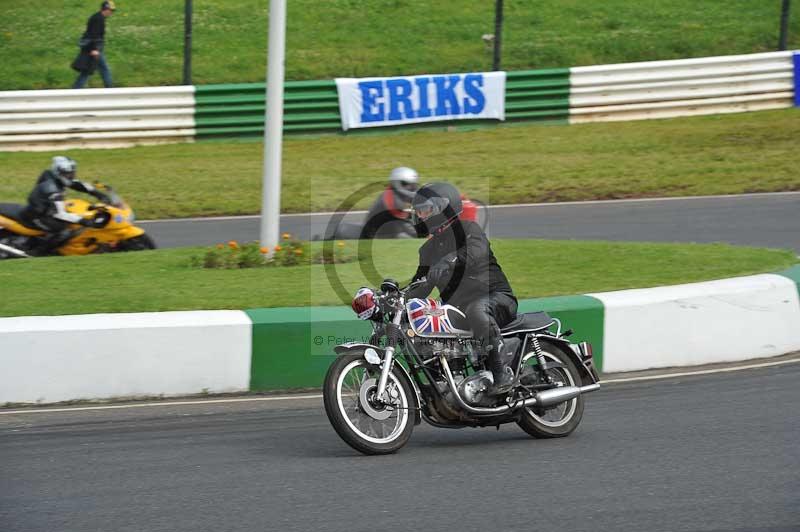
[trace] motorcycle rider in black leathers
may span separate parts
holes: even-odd
[[[462,205],[458,189],[447,183],[430,183],[420,188],[412,202],[418,232],[430,235],[419,251],[419,266],[411,282],[426,279],[425,283],[408,292],[408,298],[425,298],[435,286],[439,290],[442,302],[456,306],[464,313],[475,338],[481,343],[488,357],[488,367],[492,372],[494,383],[491,394],[497,395],[507,392],[513,383],[514,372],[509,365],[514,352],[505,349],[500,329],[516,317],[517,301],[507,279],[493,254],[488,238],[479,225],[473,222],[458,220]]]
[[[405,210],[409,207],[418,188],[419,176],[414,169],[406,167],[398,167],[391,171],[388,186],[375,201],[369,210],[359,238],[361,239],[405,237],[417,237],[411,222],[411,215]]]
[[[73,236],[74,232],[69,229],[69,224],[79,224],[85,227],[95,227],[95,222],[91,219],[87,219],[67,211],[65,207],[65,192],[67,188],[92,195],[101,201],[108,202],[108,197],[91,185],[80,181],[76,179],[76,162],[70,158],[63,156],[57,156],[52,159],[51,167],[42,172],[28,198],[28,204],[21,214],[23,221],[26,225],[44,230],[49,234],[34,251],[34,254],[43,254],[62,245]]]

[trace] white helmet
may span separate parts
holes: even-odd
[[[55,156],[53,158],[50,170],[65,186],[69,186],[76,177],[77,164],[73,159],[63,156]]]
[[[391,187],[397,196],[406,203],[410,203],[419,187],[419,175],[414,169],[407,167],[397,167],[392,170],[389,177]]]

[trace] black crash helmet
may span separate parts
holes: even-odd
[[[462,211],[462,204],[460,192],[452,185],[444,182],[437,182],[424,185],[417,192],[412,201],[413,212],[413,222],[419,235],[425,236],[439,232],[460,215]]]

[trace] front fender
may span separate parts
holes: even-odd
[[[363,358],[363,353],[366,349],[371,348],[375,350],[382,359],[385,355],[385,349],[371,344],[365,343],[352,342],[339,345],[334,348],[335,352],[340,355],[346,354],[351,355],[361,355]],[[393,368],[399,368],[411,387],[414,391],[414,398],[415,406],[414,413],[415,425],[421,424],[421,404],[420,393],[414,381],[411,377],[406,368],[396,360]]]
[[[368,348],[372,348],[377,351],[380,356],[383,357],[385,351],[384,348],[374,345],[366,343],[351,342],[347,343],[341,344],[335,347],[334,350],[337,354],[355,354],[359,352],[362,352]]]

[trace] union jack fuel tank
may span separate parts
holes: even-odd
[[[470,332],[456,327],[450,318],[457,315],[463,320],[465,315],[452,305],[444,305],[433,299],[415,299],[408,300],[406,307],[409,321],[414,332],[420,336],[463,336],[470,335]]]

